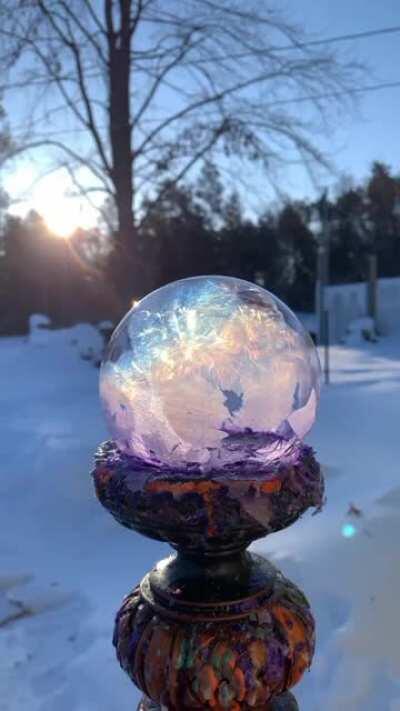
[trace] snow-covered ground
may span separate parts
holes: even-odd
[[[169,548],[119,527],[95,500],[89,475],[93,451],[106,434],[97,397],[98,372],[90,360],[100,347],[99,335],[91,327],[83,326],[64,331],[45,331],[37,327],[31,338],[0,339],[0,372],[2,376],[0,417],[2,473],[0,481],[0,711],[133,711],[139,695],[117,665],[111,643],[113,615],[122,597]],[[318,647],[313,667],[295,691],[303,711],[400,711],[400,455],[400,330],[376,344],[362,344],[332,349],[332,384],[324,389],[319,418],[310,438],[323,465],[327,482],[328,505],[317,517],[308,516],[288,530],[256,543],[253,548],[274,558],[285,573],[303,587],[312,604],[318,624]]]

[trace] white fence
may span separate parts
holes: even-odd
[[[368,316],[368,283],[358,283],[330,286],[326,287],[325,296],[325,307],[329,312],[330,343],[336,343],[342,340],[351,321]],[[382,334],[386,334],[395,328],[400,326],[400,277],[384,278],[378,280],[377,295],[377,327]]]

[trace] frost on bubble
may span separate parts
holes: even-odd
[[[266,462],[283,454],[296,440],[304,437],[314,422],[319,395],[319,362],[313,343],[296,317],[281,301],[260,287],[236,278],[212,276],[191,278],[172,283],[150,294],[131,309],[114,332],[107,350],[100,374],[100,392],[110,431],[120,449],[152,463],[179,466],[196,463],[205,468],[219,468],[244,459],[258,459]]]

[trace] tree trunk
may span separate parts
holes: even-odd
[[[132,130],[130,102],[131,48],[132,33],[130,28],[131,16],[131,0],[119,0],[120,10],[120,26],[115,30],[112,12],[112,3],[108,0],[104,0],[109,54],[109,94],[110,140],[112,159],[111,179],[114,187],[118,221],[118,242],[112,268],[118,290],[126,307],[132,299],[142,295],[143,289],[142,269],[133,208],[133,161]]]

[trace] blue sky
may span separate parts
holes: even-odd
[[[327,136],[317,135],[314,140],[318,147],[330,155],[339,173],[352,176],[358,181],[366,177],[371,163],[375,160],[386,161],[397,172],[400,168],[398,150],[400,135],[400,87],[359,94],[359,107],[350,113],[342,111],[334,114],[334,131]],[[289,19],[303,26],[307,33],[316,38],[327,38],[344,34],[361,32],[400,25],[400,0],[334,0],[286,0],[276,5],[285,9]],[[93,213],[82,199],[66,197],[69,181],[67,174],[61,171],[44,179],[30,195],[26,190],[36,176],[43,157],[37,156],[36,162],[22,160],[3,179],[4,185],[14,198],[24,196],[24,200],[14,206],[13,211],[23,215],[29,207],[34,207],[45,216],[48,222],[55,230],[69,232],[77,222],[87,227],[95,219]],[[354,40],[334,45],[350,58],[367,64],[370,70],[363,79],[363,86],[400,80],[400,33],[390,34]],[[311,184],[304,170],[293,167],[285,172],[281,186],[286,195],[298,198],[310,197],[325,186],[333,186],[338,177],[322,175],[317,186]],[[248,195],[248,205],[257,208],[257,202],[275,198],[260,174],[255,179],[253,195]],[[14,106],[17,113],[25,97],[14,97]]]
[[[372,161],[377,159],[389,163],[396,170],[400,170],[400,85],[399,87],[361,94],[358,112],[347,115],[343,115],[336,128],[335,135],[320,139],[321,146],[331,152],[338,168],[345,173],[352,175],[357,179],[361,179],[365,176]],[[285,5],[290,16],[305,26],[308,31],[323,37],[329,37],[398,25],[400,25],[400,2],[396,0],[320,0],[316,2],[312,0],[286,0]],[[340,44],[355,59],[369,65],[372,74],[366,76],[364,84],[375,84],[400,80],[400,32],[395,34],[376,36]],[[295,190],[301,192],[300,184]]]

